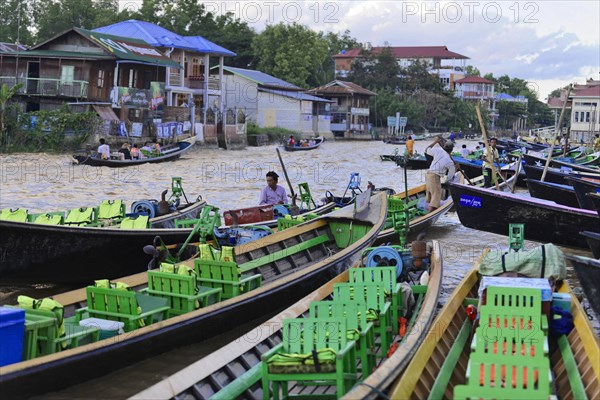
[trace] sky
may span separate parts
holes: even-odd
[[[369,42],[374,46],[447,46],[449,50],[469,57],[467,64],[478,68],[482,75],[492,72],[495,77],[506,75],[528,81],[531,89],[536,91],[543,102],[552,90],[574,83],[584,83],[587,78],[600,79],[600,2],[595,0],[583,1],[337,1],[251,1],[203,1],[208,10],[218,14],[231,12],[259,32],[268,24],[285,23],[299,23],[317,31],[343,32],[347,30],[361,43]]]

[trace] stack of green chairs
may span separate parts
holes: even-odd
[[[263,399],[271,398],[270,387],[272,383],[272,398],[280,399],[280,388],[283,398],[295,397],[289,394],[289,382],[298,382],[298,386],[316,386],[331,385],[337,387],[337,392],[333,395],[327,396],[323,394],[314,395],[304,394],[301,398],[340,398],[352,388],[357,381],[357,373],[355,348],[357,344],[352,340],[348,340],[347,333],[347,318],[307,318],[287,319],[283,321],[282,342],[261,356]]]
[[[547,399],[551,396],[551,373],[546,332],[547,323],[546,318],[542,313],[541,293],[539,289],[496,287],[486,287],[486,304],[480,307],[480,320],[473,339],[467,372],[467,381],[465,385],[457,385],[454,389],[455,399],[480,398],[496,398]]]
[[[310,304],[310,318],[326,318],[337,317],[346,318],[348,333],[347,332],[348,340],[355,340],[357,343],[357,357],[361,362],[362,373],[363,379],[366,379],[371,373],[376,364],[375,353],[375,343],[373,322],[367,321],[367,316],[368,310],[365,303],[354,302],[328,301],[317,301]]]

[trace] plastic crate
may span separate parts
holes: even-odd
[[[25,321],[25,310],[5,307],[0,307],[0,366],[4,366],[22,361],[22,356]]]

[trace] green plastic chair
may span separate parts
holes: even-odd
[[[542,314],[541,290],[533,288],[500,287],[492,286],[486,288],[486,303],[480,307],[479,324],[491,326],[495,324],[498,327],[505,329],[511,326],[518,326],[518,329],[524,329],[525,326],[533,325],[533,329],[540,329],[547,333],[548,325],[548,321],[546,316]]]
[[[221,289],[223,299],[228,299],[262,286],[262,275],[250,273],[246,274],[242,274],[240,269],[235,262],[227,261],[205,260],[195,259],[195,269],[198,276],[198,283],[202,286]]]
[[[120,228],[123,229],[145,229],[149,228],[149,215],[139,215],[135,217],[126,217],[121,221]]]
[[[219,302],[221,299],[221,288],[198,287],[196,283],[196,277],[193,275],[184,275],[173,273],[150,270],[148,273],[148,294],[154,296],[166,298],[170,307],[169,316],[179,315],[190,312],[198,308]]]
[[[333,295],[335,300],[345,302],[355,302],[364,303],[367,309],[374,311],[376,318],[374,322],[375,328],[380,338],[381,347],[380,352],[381,358],[385,357],[391,344],[392,336],[392,321],[391,302],[386,301],[385,288],[383,284],[379,283],[334,283]]]
[[[391,307],[392,319],[392,328],[394,333],[398,333],[398,319],[401,314],[403,306],[401,286],[396,280],[396,267],[377,267],[373,268],[349,268],[349,283],[382,283],[391,297],[392,309]]]
[[[87,303],[87,307],[76,310],[76,321],[78,322],[85,318],[92,317],[123,322],[125,332],[131,331],[143,326],[149,325],[153,323],[161,321],[166,318],[169,310],[168,301],[166,298],[155,297],[131,291],[112,288],[106,288],[91,286],[86,287]]]
[[[280,391],[284,398],[296,397],[289,393],[289,382],[298,382],[299,386],[305,389],[310,386],[334,385],[338,391],[334,394],[329,396],[321,394],[315,396],[308,393],[304,393],[298,397],[307,398],[315,397],[320,399],[327,398],[340,398],[351,389],[357,380],[355,342],[347,339],[347,323],[345,318],[335,318],[309,318],[287,319],[283,321],[282,342],[261,356],[263,399],[269,399],[271,395],[270,389],[272,384],[272,397],[276,399],[280,399]]]
[[[15,222],[27,222],[27,217],[28,213],[26,209],[18,208],[14,210],[8,209],[2,209],[0,212],[0,220]]]
[[[88,207],[82,207],[80,208],[72,209],[68,214],[64,221],[64,225],[75,225],[79,226],[92,224],[94,221],[94,208]]]
[[[357,357],[361,362],[361,367],[363,379],[366,379],[371,373],[376,364],[375,351],[374,327],[372,322],[368,322],[366,317],[367,311],[365,303],[354,302],[350,303],[338,301],[320,301],[310,303],[310,318],[324,318],[337,317],[346,318],[349,339],[356,337],[357,345]]]

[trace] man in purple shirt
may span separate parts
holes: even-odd
[[[266,175],[267,185],[266,187],[262,189],[260,197],[259,205],[272,204],[287,204],[287,197],[285,189],[281,186],[277,184],[279,176],[273,171],[269,171]]]

